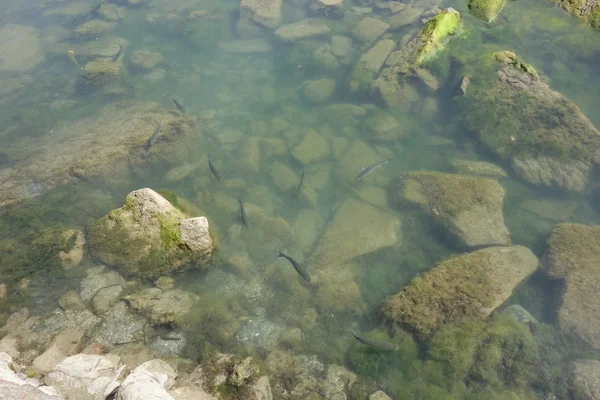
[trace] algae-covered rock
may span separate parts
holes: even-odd
[[[562,332],[584,342],[596,349],[600,348],[600,316],[596,310],[600,307],[600,299],[596,296],[591,294],[597,293],[600,289],[600,227],[577,224],[560,224],[555,227],[548,239],[548,248],[544,258],[544,267],[551,276],[564,281],[564,288],[562,292],[562,299],[558,311],[558,325]]]
[[[145,188],[129,193],[123,207],[112,211],[106,216],[98,220],[90,227],[88,235],[91,251],[95,257],[110,265],[114,265],[128,275],[146,279],[151,279],[192,266],[203,268],[209,267],[213,244],[208,231],[208,222],[205,217],[187,219],[185,215],[152,189]]]
[[[395,326],[405,328],[414,333],[422,340],[426,340],[444,325],[457,323],[469,318],[484,318],[510,297],[514,289],[537,269],[539,262],[537,258],[528,248],[520,246],[510,247],[491,247],[450,258],[439,263],[421,277],[415,278],[397,294],[388,298],[384,304],[383,311],[388,322]]]
[[[450,37],[458,33],[460,25],[460,14],[451,7],[442,11],[429,20],[418,35],[399,50],[391,53],[386,62],[386,66],[372,85],[371,90],[379,95],[387,106],[398,106],[407,108],[411,102],[410,95],[407,91],[411,79],[416,76],[423,80],[429,87],[433,79],[417,69],[437,54]],[[438,85],[433,82],[433,91]]]
[[[469,8],[472,13],[479,18],[480,18],[487,22],[492,22],[500,12],[504,5],[504,0],[469,0]]]
[[[86,88],[96,88],[106,86],[117,86],[121,84],[121,74],[122,72],[120,64],[111,60],[100,60],[98,61],[93,61],[86,63],[82,70],[82,74],[81,76],[82,80],[81,85]]]
[[[510,244],[510,236],[504,221],[502,212],[504,196],[504,189],[497,181],[483,178],[424,171],[408,173],[400,179],[396,188],[392,194],[397,202],[417,205],[428,214],[451,235],[458,245],[471,248],[493,245],[505,245]]]
[[[567,0],[551,0],[580,20],[592,26],[597,29],[600,29],[600,4],[598,0],[583,1]]]
[[[322,103],[329,99],[335,90],[336,84],[335,80],[331,79],[320,79],[309,82],[305,87],[304,90],[304,95],[307,99],[313,103]]]
[[[489,162],[477,161],[455,159],[450,161],[450,163],[455,173],[465,175],[472,175],[497,179],[507,178],[507,174],[505,170],[499,166]]]
[[[600,133],[573,102],[551,89],[546,82],[539,78],[534,68],[520,60],[514,53],[506,51],[498,53],[482,62],[480,74],[472,78],[468,93],[459,100],[463,106],[465,120],[469,129],[486,149],[502,160],[509,161],[511,167],[520,178],[531,184],[570,191],[581,192],[588,186],[592,167],[600,162]]]
[[[456,34],[459,27],[460,19],[460,14],[452,8],[447,8],[428,21],[418,37],[420,42],[416,55],[416,63],[419,64],[433,57],[437,51],[441,48],[449,36]]]

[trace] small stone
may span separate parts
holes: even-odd
[[[282,191],[287,191],[293,188],[297,184],[298,180],[298,175],[287,166],[282,163],[278,161],[274,161],[271,166],[270,176],[274,184]]]
[[[86,309],[86,306],[81,297],[77,292],[73,290],[69,290],[61,296],[58,302],[61,309],[65,311],[69,310],[80,311]]]
[[[375,42],[390,26],[390,25],[378,19],[373,18],[369,17],[364,17],[352,30],[352,36],[356,39],[362,42],[369,43]]]
[[[305,97],[309,100],[314,103],[322,103],[329,99],[335,90],[336,84],[335,80],[331,79],[320,79],[318,80],[312,81],[305,87],[304,92]]]
[[[156,52],[152,52],[147,50],[139,50],[134,52],[131,56],[131,62],[134,67],[144,70],[151,70],[164,61],[164,59],[162,55]]]
[[[330,146],[325,138],[312,129],[310,129],[305,136],[303,140],[292,152],[293,157],[304,165],[309,165],[322,160],[328,156],[330,152]]]

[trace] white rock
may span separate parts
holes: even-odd
[[[30,384],[25,380],[20,378],[9,366],[13,359],[7,353],[0,353],[0,400],[12,400],[16,399],[39,400],[61,400],[64,398],[59,396],[53,388],[43,386],[39,386],[39,382],[36,382],[35,385]]]
[[[199,252],[210,251],[212,248],[212,240],[209,234],[209,224],[207,218],[203,216],[199,217],[182,220],[180,224],[181,234],[181,240],[188,245],[192,251]]]
[[[144,363],[136,368],[125,380],[122,384],[115,399],[120,400],[176,400],[165,390],[172,386],[177,375],[173,369],[164,361],[156,359]]]

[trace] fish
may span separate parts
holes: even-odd
[[[178,109],[183,113],[187,112],[186,111],[186,108],[180,103],[175,99],[174,98],[172,99]]]
[[[303,169],[301,175],[300,180],[297,187],[296,193],[297,197],[299,194],[304,181],[306,169],[306,167],[304,164]]]
[[[373,164],[367,167],[362,169],[360,173],[358,174],[357,179],[360,180],[362,179],[372,172],[376,169],[388,163],[391,159],[391,158]]]
[[[160,121],[154,132],[150,138],[149,139],[146,145],[146,150],[148,150],[156,141],[160,133],[162,126],[162,121]]]
[[[213,174],[217,180],[221,180],[221,178],[220,174],[212,162],[211,156],[209,153],[208,158],[209,167]]]
[[[381,350],[396,351],[399,349],[399,345],[395,343],[390,342],[381,340],[373,340],[364,338],[352,332],[352,335],[360,342],[368,346]]]
[[[122,53],[123,47],[120,43],[119,46],[119,50],[111,57],[112,59],[112,61],[116,61]]]
[[[249,227],[248,218],[242,201],[241,198],[238,198],[240,206],[241,219],[242,219],[243,224],[247,227]]]
[[[284,254],[280,251],[278,257],[282,257],[286,259],[292,264],[295,269],[302,277],[306,282],[311,282],[311,278],[307,271],[295,260],[292,258]]]

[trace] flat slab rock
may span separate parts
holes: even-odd
[[[514,289],[538,268],[539,260],[528,248],[521,246],[490,247],[470,253],[462,254],[440,262],[421,277],[415,278],[399,293],[391,297],[384,303],[383,310],[386,319],[392,324],[396,324],[415,333],[419,339],[426,340],[445,324],[458,323],[467,318],[485,318],[510,297]]]
[[[548,238],[548,249],[544,257],[544,267],[550,276],[564,281],[564,288],[562,292],[562,301],[558,311],[558,324],[561,331],[565,334],[575,338],[596,349],[600,349],[600,299],[597,295],[592,295],[600,292],[600,227],[577,224],[560,224],[555,227]]]

